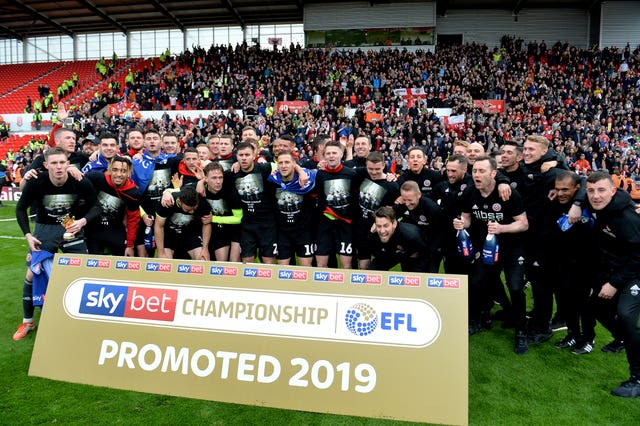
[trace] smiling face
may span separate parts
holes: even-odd
[[[108,160],[112,158],[116,155],[118,151],[118,147],[117,142],[114,138],[101,138],[99,148],[101,156]]]
[[[340,165],[343,153],[342,149],[336,146],[330,146],[326,147],[325,146],[324,157],[329,168],[334,169]]]
[[[606,179],[602,179],[595,182],[591,182],[587,181],[586,188],[587,197],[594,210],[598,211],[603,209],[611,202],[616,190],[611,181]]]
[[[397,226],[397,221],[392,221],[386,217],[375,217],[375,231],[378,235],[382,243],[388,243],[392,236]]]
[[[130,168],[126,162],[118,161],[113,161],[110,167],[109,173],[110,173],[113,184],[117,187],[121,187],[127,180],[130,176]]]
[[[559,203],[564,205],[570,203],[573,199],[576,193],[581,186],[569,178],[565,179],[555,181],[555,189],[557,194],[557,198]]]

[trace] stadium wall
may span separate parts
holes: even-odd
[[[479,44],[485,44],[490,47],[500,46],[500,38],[506,34],[522,38],[525,42],[545,40],[547,46],[551,46],[557,41],[566,42],[581,48],[588,47],[589,25],[589,16],[587,10],[575,9],[524,9],[516,16],[509,10],[470,10],[448,10],[444,17],[437,16],[436,29],[436,35],[449,35],[462,34],[464,43],[475,42]]]
[[[604,47],[616,46],[622,49],[628,42],[632,50],[640,44],[640,2],[636,1],[631,1],[621,2],[617,1],[615,2],[604,2],[601,6],[600,33],[599,46]]]
[[[322,31],[334,29],[398,28],[403,27],[428,27],[436,25],[436,2],[377,4],[369,2],[349,2],[341,3],[304,4],[304,31]]]

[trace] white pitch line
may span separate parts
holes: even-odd
[[[8,239],[23,240],[24,238],[25,237],[8,236],[0,235],[0,239]]]
[[[0,219],[0,222],[15,221],[16,219],[15,217],[13,218]]]

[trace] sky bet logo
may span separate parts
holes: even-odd
[[[253,278],[271,278],[272,276],[272,270],[270,269],[258,268],[245,268],[244,271],[244,277]]]
[[[204,266],[200,265],[178,264],[177,268],[177,272],[179,273],[190,274],[203,274],[204,270]]]
[[[394,276],[392,275],[388,277],[388,284],[392,286],[403,286],[420,287],[420,277],[416,276]]]
[[[307,280],[308,275],[307,271],[304,271],[286,270],[283,269],[278,271],[278,278],[284,280],[300,280],[304,281]]]
[[[80,258],[70,257],[60,257],[58,260],[58,265],[67,266],[80,266],[81,264],[81,260]]]
[[[429,277],[427,283],[427,287],[440,288],[456,288],[456,289],[460,287],[460,283],[459,279],[451,279],[443,278]]]
[[[329,272],[315,271],[314,274],[314,281],[340,283],[344,282],[344,273],[333,272]]]
[[[115,264],[115,269],[120,270],[130,270],[139,271],[141,266],[140,262],[138,261],[131,261],[117,260]]]
[[[351,284],[362,284],[377,285],[381,285],[382,279],[382,275],[377,275],[357,273],[351,273]]]
[[[79,312],[84,314],[166,321],[173,321],[176,308],[177,295],[178,291],[169,289],[122,286],[85,283],[83,290]]]
[[[151,272],[171,272],[173,266],[169,263],[165,263],[149,262],[146,265],[146,269],[144,270]]]
[[[96,259],[87,259],[86,262],[86,267],[93,268],[99,268],[106,269],[110,268],[111,262],[110,260]]]
[[[210,269],[210,275],[223,276],[237,276],[238,272],[238,268],[236,267],[211,266]]]

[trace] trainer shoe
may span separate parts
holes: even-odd
[[[540,344],[547,341],[552,337],[553,333],[553,332],[550,328],[546,330],[535,330],[528,335],[528,339],[531,344]]]
[[[525,333],[521,331],[516,333],[515,340],[514,352],[519,355],[523,355],[527,353],[528,353],[529,348],[528,347],[527,337]]]
[[[560,341],[555,344],[555,347],[559,349],[567,349],[574,348],[577,342],[575,338],[571,335],[568,335]]]
[[[640,396],[640,378],[636,378],[632,377],[613,390],[611,392],[612,395],[627,398],[635,398]]]
[[[35,329],[35,324],[32,322],[23,322],[18,328],[16,332],[13,335],[13,340],[17,341],[22,339],[31,331]]]
[[[567,326],[565,321],[557,317],[554,317],[551,322],[551,328],[553,332],[556,332],[562,330],[566,330]]]
[[[576,345],[576,347],[571,351],[573,354],[580,355],[588,354],[592,352],[595,346],[595,345],[594,341],[587,341],[580,345]]]
[[[601,351],[615,354],[620,353],[623,349],[624,351],[624,342],[616,339],[601,348]]]

